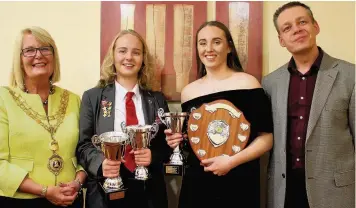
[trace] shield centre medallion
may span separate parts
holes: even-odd
[[[214,147],[218,147],[222,145],[226,142],[229,137],[229,126],[225,121],[221,120],[214,120],[210,122],[208,126],[207,135],[210,141]]]

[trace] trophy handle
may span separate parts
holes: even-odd
[[[150,146],[151,140],[156,137],[157,134],[159,130],[159,124],[155,122],[152,124],[151,130],[150,128],[150,132],[154,133],[153,134],[149,139],[148,144],[148,146]]]
[[[126,123],[124,120],[122,123],[121,121],[120,127],[121,125],[121,129],[123,133],[127,133],[126,124]]]
[[[97,148],[100,152],[101,150],[99,146],[102,142],[98,135],[93,135],[91,139],[92,143],[96,149]]]
[[[127,131],[126,133],[127,133],[129,138],[126,142],[125,146],[128,144],[130,144],[132,148],[136,147],[135,140],[135,134],[134,130],[130,129],[132,130]]]
[[[190,110],[190,111],[187,112],[187,115],[185,120],[183,124],[183,128],[181,128],[185,130],[182,130],[182,135],[187,134],[188,134],[188,122],[189,118],[193,112],[193,111],[197,109],[196,107],[192,107]]]
[[[163,120],[164,115],[163,117],[164,111],[164,109],[163,108],[159,108],[157,113],[159,118],[162,123],[168,127],[167,123],[166,123],[164,118]]]
[[[130,142],[127,142],[131,139],[129,139],[125,141],[121,147],[122,149],[121,154],[122,152],[121,157],[121,159],[124,159],[125,154],[126,150],[126,145]]]

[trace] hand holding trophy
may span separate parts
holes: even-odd
[[[106,132],[98,136],[94,135],[92,138],[92,142],[95,147],[103,152],[105,158],[110,160],[117,161],[121,161],[124,155],[125,147],[129,140],[129,136],[125,133],[121,132],[117,132],[111,131],[113,132]],[[110,200],[120,199],[125,197],[125,193],[126,189],[125,190],[122,180],[120,176],[113,178],[107,178],[103,184],[100,184],[102,187],[105,193]]]
[[[186,112],[169,112],[165,113],[163,109],[161,107],[158,111],[158,116],[162,123],[166,125],[168,127],[167,128],[171,129],[172,133],[183,133],[182,130],[184,122],[186,119],[188,115]],[[170,162],[164,165],[165,174],[168,175],[183,175],[184,173],[184,162],[183,156],[181,153],[178,144],[178,146],[174,148],[173,153],[170,158]]]
[[[155,123],[152,125],[132,125],[125,127],[125,125],[122,125],[122,129],[126,129],[124,131],[128,134],[130,139],[130,143],[133,149],[135,150],[148,148],[150,145],[150,141],[155,137],[158,132],[158,125],[159,124]],[[140,180],[147,180],[149,177],[149,173],[147,168],[143,166],[137,166],[134,171],[135,173],[135,179]]]

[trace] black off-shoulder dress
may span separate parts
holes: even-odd
[[[183,150],[187,157],[187,165],[186,172],[183,179],[179,202],[179,208],[223,208],[227,207],[246,208],[260,208],[260,166],[259,159],[254,160],[233,168],[229,173],[223,176],[217,176],[210,172],[204,172],[203,166],[200,165],[200,161],[193,152],[188,142],[185,142]],[[190,112],[191,108],[199,108],[202,104],[211,102],[220,99],[224,99],[229,101],[235,105],[238,109],[242,111],[245,117],[251,123],[250,136],[247,146],[257,137],[259,132],[263,132],[272,133],[273,129],[271,106],[269,99],[262,88],[246,89],[224,91],[198,97],[188,101],[182,104],[182,108],[183,112]]]

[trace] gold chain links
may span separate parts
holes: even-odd
[[[66,90],[62,93],[60,103],[60,107],[54,115],[50,116],[45,116],[40,114],[31,108],[23,97],[19,94],[12,90],[8,87],[6,87],[16,103],[26,114],[40,125],[46,130],[50,133],[52,141],[51,140],[49,150],[53,151],[53,155],[49,159],[48,168],[55,176],[59,175],[59,174],[63,167],[63,160],[56,152],[59,148],[58,142],[56,140],[54,136],[56,133],[59,127],[62,123],[64,119],[66,112],[69,100],[69,92]],[[53,125],[50,124],[50,121],[55,121],[55,124]]]

